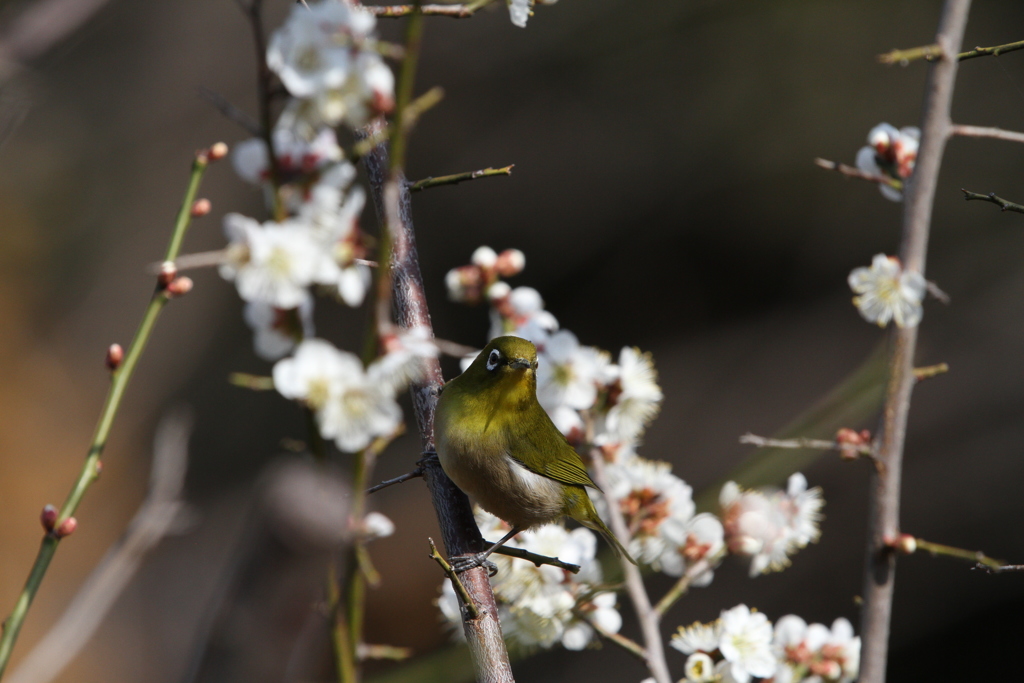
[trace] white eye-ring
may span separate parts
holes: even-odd
[[[493,349],[489,355],[486,365],[486,369],[489,371],[493,371],[498,365],[501,359],[501,354],[499,350]]]

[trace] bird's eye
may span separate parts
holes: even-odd
[[[498,365],[501,359],[501,353],[496,349],[491,351],[486,364],[486,369],[489,371],[493,371]]]

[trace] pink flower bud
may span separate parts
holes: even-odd
[[[182,276],[175,279],[168,285],[167,284],[166,291],[169,297],[179,297],[184,295],[193,289],[193,283],[192,279],[186,276]]]
[[[227,145],[223,142],[217,142],[211,146],[207,153],[207,158],[211,161],[217,161],[227,156],[229,149]]]
[[[61,523],[59,527],[53,532],[57,538],[63,538],[72,534],[77,528],[77,521],[75,517],[69,517]]]
[[[158,282],[162,288],[166,288],[177,276],[178,271],[174,262],[170,261],[166,261],[161,264],[158,276]]]
[[[485,270],[491,269],[495,267],[498,257],[496,253],[492,248],[485,246],[481,246],[474,251],[471,258],[471,263]]]
[[[110,345],[107,351],[105,362],[106,365],[109,370],[113,371],[119,368],[124,358],[124,350],[119,344],[115,343]]]
[[[836,442],[840,445],[840,457],[845,460],[854,460],[859,458],[861,454],[861,448],[869,444],[871,440],[871,433],[867,430],[863,430],[859,432],[849,428],[842,428],[837,431],[835,438]]]
[[[190,211],[191,217],[199,217],[207,215],[211,210],[212,206],[210,200],[202,198],[195,201],[192,206]]]
[[[913,554],[917,548],[917,542],[916,538],[909,534],[899,534],[895,547],[900,553],[908,555]]]
[[[54,525],[58,516],[58,509],[52,505],[46,504],[43,509],[40,516],[42,525],[47,532],[53,531]]]
[[[507,249],[497,256],[496,267],[499,274],[504,277],[508,277],[516,275],[524,270],[525,264],[525,256],[522,251],[515,249]]]

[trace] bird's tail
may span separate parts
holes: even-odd
[[[595,512],[585,520],[581,520],[585,526],[602,534],[609,543],[618,557],[623,557],[635,566],[639,565],[613,533]]]

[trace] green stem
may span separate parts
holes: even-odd
[[[64,521],[73,516],[90,485],[99,477],[100,459],[108,440],[110,431],[127,387],[162,309],[169,299],[165,290],[158,284],[122,363],[112,374],[110,387],[85,461],[76,482],[63,504],[53,528],[58,529]],[[57,548],[60,539],[53,531],[44,537],[26,583],[11,614],[5,622],[0,643],[0,678],[2,678],[27,613]],[[200,182],[208,163],[207,155],[202,151],[194,160],[189,182],[164,260],[172,262],[176,258],[190,222],[192,205]]]
[[[409,14],[405,36],[405,53],[396,90],[396,105],[390,153],[392,176],[398,169],[399,173],[404,167],[407,137],[407,133],[404,129],[403,120],[408,114],[406,110],[411,101],[423,32],[423,15],[419,8],[421,3],[417,2],[413,4],[414,10]]]
[[[415,192],[434,187],[444,185],[453,185],[466,181],[480,178],[497,176],[502,175],[510,175],[514,165],[509,165],[505,167],[497,168],[489,167],[485,169],[437,177],[430,177],[411,183],[409,187],[410,192]]]
[[[981,564],[992,569],[998,569],[1004,566],[1004,562],[989,557],[980,551],[974,551],[926,541],[917,537],[915,540],[918,549],[928,552],[933,555],[943,555]]]
[[[339,681],[343,683],[356,683],[358,679],[356,650],[350,647],[350,632],[348,622],[341,608],[336,569],[333,560],[330,564],[326,583],[329,607],[332,623],[332,642]]]
[[[1018,50],[1024,49],[1024,40],[992,47],[977,47],[972,50],[958,54],[958,60],[961,61],[983,56],[998,56],[1003,53]]]

